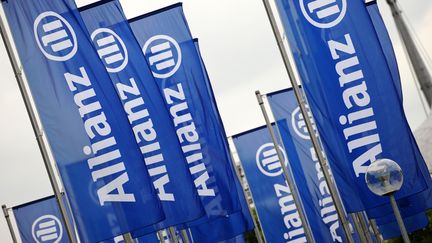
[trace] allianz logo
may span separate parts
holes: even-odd
[[[91,38],[97,50],[98,55],[104,64],[108,72],[112,73],[116,73],[121,71],[127,66],[128,62],[128,52],[124,42],[119,35],[110,29],[106,28],[98,28],[91,34]]]
[[[347,0],[299,0],[301,9],[304,16],[308,22],[316,27],[321,28],[330,28],[335,26],[340,23],[343,19],[346,13],[347,9]]]
[[[181,64],[182,59],[182,55],[180,47],[177,41],[171,37],[166,35],[156,35],[147,40],[143,48],[144,55],[146,56],[154,77],[162,79],[168,78],[175,74],[179,68]]]
[[[61,241],[63,234],[63,229],[61,223],[61,221],[56,217],[52,215],[45,215],[38,218],[33,222],[32,227],[32,235],[35,242],[40,243],[57,243]]]
[[[291,117],[291,125],[296,135],[303,139],[308,140],[310,140],[310,136],[306,125],[306,122],[302,113],[299,106],[292,112]],[[316,134],[317,131],[316,124],[314,121],[312,114],[308,105],[306,105],[306,107],[310,121],[311,121],[313,130],[314,130]]]
[[[52,11],[48,11],[41,14],[35,19],[34,24],[34,35],[39,48],[43,52],[44,56],[53,61],[66,61],[73,57],[77,51],[78,47],[76,35],[71,25],[60,15]]]
[[[282,174],[283,170],[280,161],[278,157],[277,152],[273,143],[266,143],[261,146],[257,151],[256,156],[256,161],[258,169],[265,175],[270,177],[274,177],[279,176]],[[284,160],[285,165],[287,165],[288,159],[287,161],[287,156],[283,147],[279,146],[279,148],[282,153]]]

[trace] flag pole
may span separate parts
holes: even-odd
[[[277,23],[271,6],[269,0],[263,0],[263,3],[272,28],[272,30],[275,36],[279,50],[281,55],[295,95],[306,124],[307,129],[311,138],[311,141],[313,146],[324,175],[325,180],[329,187],[329,190],[335,206],[339,219],[341,222],[346,238],[349,243],[353,243],[354,242],[348,220],[345,215],[344,210],[334,183],[333,184],[332,178],[327,168],[328,168],[327,162],[322,152],[319,144],[318,139],[312,126],[312,123],[305,105],[305,100],[304,100],[299,88],[299,85],[295,76],[294,71],[290,63],[289,56],[283,44],[283,40],[277,25]]]
[[[182,229],[181,231],[182,237],[184,241],[183,243],[190,243],[190,242],[186,229]]]
[[[386,0],[391,9],[397,29],[400,35],[403,44],[408,54],[408,57],[412,66],[414,70],[414,73],[420,85],[422,91],[426,99],[429,108],[431,108],[432,102],[432,78],[428,70],[427,66],[420,53],[418,48],[417,48],[414,40],[410,33],[408,26],[405,22],[402,16],[402,12],[397,3],[397,0]]]
[[[174,243],[179,243],[176,233],[176,229],[175,231],[174,227],[170,227],[169,226],[168,231],[173,242]]]
[[[195,243],[193,237],[192,233],[189,227],[188,230],[189,234],[191,237],[191,243]]]
[[[284,156],[283,156],[278,143],[269,118],[266,110],[264,104],[260,91],[256,91],[256,97],[259,104],[267,126],[269,132],[277,154],[285,179],[291,192],[292,197],[297,209],[301,221],[302,221],[307,242],[315,242],[312,235],[311,231],[310,226],[304,213],[302,205],[300,201],[299,195],[297,194],[297,190],[295,189],[293,181],[292,181],[287,168],[284,162],[285,162]]]
[[[355,213],[351,213],[352,220],[355,228],[359,237],[361,243],[369,243],[366,238],[366,234],[363,229],[360,223],[360,221],[357,214]]]
[[[7,209],[6,205],[2,205],[2,208],[4,216],[7,222],[8,227],[13,241],[13,243],[17,243],[17,239],[14,231],[12,225],[10,218],[9,212],[8,211],[8,207]]]
[[[263,243],[263,238],[260,232],[259,233],[258,223],[253,214],[253,213],[252,209],[247,201],[247,196],[243,183],[242,184],[241,176],[238,170],[237,170],[236,166],[232,152],[230,152],[230,155],[235,172],[241,186],[243,194],[245,198],[248,208],[250,214],[254,224],[254,232],[258,241],[258,243]],[[232,140],[232,137],[228,137],[227,140]],[[240,163],[240,169],[243,170],[243,169]]]
[[[27,113],[30,119],[33,131],[35,135],[44,163],[52,188],[61,212],[62,218],[64,222],[66,229],[67,234],[69,239],[71,243],[75,243],[74,231],[66,211],[66,207],[62,199],[62,195],[56,180],[53,168],[50,161],[48,153],[47,148],[44,143],[43,138],[43,133],[38,124],[35,112],[32,107],[29,95],[26,89],[23,78],[23,74],[20,69],[16,58],[13,52],[12,45],[9,38],[2,15],[0,18],[0,33],[2,37],[8,56],[15,75],[18,86],[26,108]]]
[[[157,233],[159,240],[161,243],[165,243],[165,240],[163,234],[161,230],[160,230],[158,231],[157,232]]]
[[[366,217],[365,216],[362,212],[357,212],[356,214],[363,229],[363,230],[366,234],[367,242],[369,243],[373,243],[373,241],[370,233],[371,233],[368,226]]]
[[[384,242],[381,235],[376,223],[376,220],[374,219],[370,219],[370,224],[372,228],[374,234],[377,241],[377,243],[384,243]]]
[[[131,234],[129,233],[125,233],[124,235],[123,233],[123,238],[125,243],[134,243],[134,241]]]

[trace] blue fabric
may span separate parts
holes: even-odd
[[[160,243],[156,232],[155,234],[153,231],[153,233],[139,237],[140,238],[133,239],[134,241],[134,243]],[[106,240],[99,243],[123,243],[125,242],[123,236],[121,235],[114,238],[115,239]]]
[[[233,139],[235,144],[254,200],[255,206],[263,231],[266,241],[274,243],[292,241],[305,242],[306,238],[304,234],[304,229],[291,193],[282,173],[282,169],[269,133],[266,127],[262,127],[234,136]],[[287,157],[285,152],[281,146],[286,162]]]
[[[162,204],[166,219],[153,227],[146,228],[149,232],[158,230],[197,219],[205,213],[190,173],[167,109],[165,109],[163,98],[148,66],[140,47],[131,30],[118,1],[110,1],[108,2],[101,2],[82,8],[80,12],[91,36],[95,47],[99,52],[104,54],[100,55],[110,75],[112,82],[115,86],[127,113],[138,144],[143,152],[144,160],[152,179]],[[113,53],[103,53],[109,48],[115,48]],[[105,40],[110,40],[114,42],[98,45]],[[111,60],[119,55],[118,61]]]
[[[254,225],[253,220],[249,212],[248,206],[243,194],[242,193],[242,188],[237,179],[236,182],[236,187],[239,192],[239,198],[242,205],[242,211],[225,216],[210,220],[207,222],[190,228],[194,242],[199,242],[214,243],[222,241],[227,240],[227,242],[232,242],[227,239],[233,238],[235,236],[254,229]]]
[[[386,28],[379,12],[378,6],[375,3],[367,6],[368,11],[375,28],[376,33],[379,39],[384,53],[387,59],[387,63],[390,67],[392,74],[395,87],[398,91],[401,103],[403,100],[401,85],[396,59]],[[424,211],[432,207],[432,188],[429,183],[427,190],[407,198],[398,200],[398,204],[403,217],[407,217]],[[392,209],[390,205],[388,205],[366,210],[369,217],[372,218],[381,217],[386,214],[390,215],[390,218],[394,218]],[[428,170],[426,164],[420,162],[419,166],[423,167],[423,170]],[[418,146],[413,138],[412,142],[413,146]],[[418,148],[415,153],[419,153]]]
[[[245,243],[245,240],[243,235],[239,235],[231,239],[222,241],[218,243]]]
[[[220,119],[210,94],[203,71],[201,67],[200,59],[184,16],[181,5],[177,4],[133,19],[129,21],[136,38],[143,50],[160,90],[164,94],[166,106],[170,111],[182,148],[206,212],[208,219],[224,216],[240,210],[231,162],[228,151],[226,136],[221,125]]]
[[[62,216],[55,197],[51,196],[46,198],[45,198],[28,203],[13,208],[13,212],[20,236],[23,243],[32,243],[37,241],[42,242],[45,238],[49,243],[49,240],[61,243],[70,243],[68,237]],[[69,218],[71,218],[71,214],[67,210]]]
[[[401,100],[401,91],[395,63],[389,48],[391,45],[385,35],[377,36],[377,30],[383,32],[384,28],[374,29],[379,25],[378,21],[373,21],[367,8],[362,0],[338,0],[326,2],[320,1],[299,1],[277,0],[277,5],[303,86],[337,184],[347,212],[356,212],[386,204],[387,199],[374,195],[367,187],[364,176],[368,165],[379,158],[388,158],[397,161],[404,172],[405,183],[396,196],[397,200],[424,191],[430,183],[429,176],[405,116]]]
[[[224,216],[209,220],[201,220],[202,223],[191,227],[190,230],[192,233],[194,241],[199,242],[217,242],[228,239],[245,232],[254,229],[254,223],[249,211],[248,205],[244,196],[242,187],[236,176],[234,179],[238,196],[241,206],[241,211],[230,215]],[[205,82],[211,95],[215,109],[217,109],[216,104],[209,80],[209,78],[200,53],[198,41],[195,38],[194,42],[200,56],[202,68],[205,75]],[[219,125],[223,128],[222,124]],[[232,156],[229,153],[228,156]]]
[[[162,207],[152,183],[127,117],[113,85],[92,44],[75,4],[73,0],[14,0],[3,2],[3,5],[37,110],[56,162],[74,215],[81,241],[86,242],[97,242],[156,223],[164,219]]]
[[[273,93],[267,95],[269,103],[275,119],[278,131],[289,159],[289,164],[303,203],[304,209],[310,225],[313,230],[314,239],[318,242],[339,242],[346,241],[343,230],[342,225],[338,219],[338,215],[331,197],[330,191],[325,179],[311,142],[293,90],[289,89]]]
[[[403,218],[405,226],[408,232],[409,233],[426,228],[429,223],[428,217],[425,213],[422,213],[407,217]],[[379,224],[377,219],[377,224],[380,231],[383,236],[383,238],[387,240],[388,239],[394,238],[400,236],[401,234],[399,227],[396,221],[390,222],[392,223],[383,224]]]

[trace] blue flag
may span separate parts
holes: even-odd
[[[430,182],[429,176],[405,116],[401,100],[400,86],[390,50],[391,44],[385,36],[378,35],[370,15],[363,0],[340,0],[324,1],[318,0],[298,1],[276,0],[277,5],[303,86],[329,161],[343,201],[348,212],[355,212],[385,204],[387,199],[373,194],[366,185],[364,176],[368,165],[377,159],[388,158],[397,161],[404,172],[405,183],[396,195],[397,198],[402,198],[424,191]]]
[[[427,191],[411,196],[407,198],[396,200],[401,213],[401,216],[405,218],[416,215],[420,213],[424,213],[426,210],[431,208],[432,194],[432,190],[428,189]],[[387,205],[367,210],[368,217],[379,220],[382,223],[391,222],[396,220],[391,205]]]
[[[262,127],[234,136],[233,139],[235,144],[254,200],[255,206],[263,231],[266,241],[274,243],[294,241],[292,242],[306,242],[303,225],[299,216],[298,210],[294,202],[291,191],[283,175],[282,169],[269,133],[266,127]],[[288,161],[286,154],[282,146],[279,145],[283,154],[286,165]]]
[[[269,94],[267,95],[270,106],[273,113],[278,130],[285,149],[289,158],[289,164],[302,200],[304,204],[306,215],[313,230],[314,239],[318,242],[342,242],[344,235],[342,225],[339,220],[334,203],[331,196],[329,188],[325,180],[321,165],[319,163],[315,151],[313,147],[296,99],[292,89],[288,89]]]
[[[388,65],[392,65],[390,69],[392,73],[393,79],[401,100],[402,102],[402,91],[399,74],[398,72],[396,59],[391,45],[386,45],[386,43],[390,43],[389,37],[386,31],[386,28],[379,12],[378,6],[375,3],[367,6],[368,11],[375,28],[377,32],[385,55],[386,55]],[[428,190],[406,198],[400,199],[397,202],[403,217],[409,217],[424,211],[432,207],[432,187],[429,183]],[[383,215],[391,215],[386,218],[390,218],[394,219],[393,211],[390,205],[367,209],[368,217],[372,218],[383,217]],[[426,164],[421,163],[422,170],[428,171]]]
[[[140,238],[133,239],[134,243],[160,243],[159,239],[158,238],[157,233],[152,233],[147,235],[139,237]],[[102,243],[125,243],[123,236],[118,236],[113,239],[113,240],[105,241]]]
[[[241,211],[225,216],[209,220],[199,220],[195,226],[191,226],[190,230],[192,233],[194,241],[201,242],[218,242],[227,239],[229,239],[246,231],[252,230],[255,227],[249,211],[248,205],[244,197],[243,190],[237,177],[234,178],[238,195],[241,206]],[[194,39],[195,45],[200,56],[202,69],[205,76],[205,83],[206,83],[214,105],[216,103],[205,66],[199,48],[198,39]],[[221,123],[220,127],[224,128]],[[214,109],[217,109],[216,104]],[[230,154],[227,155],[231,158]]]
[[[429,222],[427,215],[425,213],[421,213],[412,216],[406,217],[403,218],[404,222],[406,228],[409,233],[426,228],[428,226]],[[399,226],[396,221],[389,222],[385,224],[380,224],[379,220],[377,220],[377,223],[379,230],[383,236],[384,239],[387,240],[392,238],[399,237],[401,234],[399,227]]]
[[[245,240],[243,235],[239,235],[235,237],[230,239],[219,242],[220,243],[245,243]]]
[[[136,234],[139,235],[147,231],[154,231],[194,220],[205,214],[182,151],[168,111],[165,107],[163,98],[148,66],[140,47],[131,30],[118,1],[102,1],[80,8],[81,14],[100,57],[103,61],[120,98],[127,114],[138,144],[143,155],[145,163],[162,204],[166,219],[153,227]]]
[[[194,242],[199,242],[214,243],[222,241],[227,240],[227,242],[237,242],[228,240],[236,237],[235,236],[242,234],[246,232],[254,229],[254,223],[249,211],[248,205],[243,193],[243,189],[240,184],[240,182],[236,179],[236,188],[239,193],[238,196],[242,207],[241,211],[226,216],[213,219],[199,225],[190,228]]]
[[[113,85],[92,44],[75,4],[72,0],[14,0],[2,2],[35,103],[70,202],[81,240],[85,242],[95,242],[112,238],[118,235],[159,222],[164,219],[162,208],[152,183],[127,117]]]
[[[228,156],[228,148],[226,137],[220,124],[220,119],[208,89],[201,66],[200,59],[184,16],[181,4],[177,4],[133,19],[129,21],[132,29],[147,59],[156,82],[165,98],[165,105],[169,110],[180,142],[195,184],[209,219],[226,215],[240,210],[232,172],[231,160]]]
[[[55,197],[53,196],[48,197],[33,201],[19,206],[13,207],[13,212],[21,239],[23,243],[46,242],[69,243],[69,241],[65,226]]]

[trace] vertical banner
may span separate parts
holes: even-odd
[[[372,4],[367,6],[368,11],[377,33],[386,58],[392,74],[396,89],[399,91],[400,100],[402,100],[402,91],[399,74],[398,72],[396,58],[391,45],[387,45],[390,41],[386,28],[381,16],[377,4]],[[424,211],[428,209],[432,208],[432,187],[429,183],[428,189],[421,193],[406,198],[400,199],[397,201],[403,217],[409,217]],[[393,210],[389,207],[379,207],[367,210],[368,216],[371,218],[381,217],[384,215],[393,215]],[[419,163],[423,166],[422,170],[428,170],[426,164]]]
[[[80,8],[80,13],[89,32],[95,47],[108,72],[120,98],[141,151],[155,188],[161,201],[166,218],[163,222],[158,224],[154,227],[141,231],[134,236],[145,233],[192,221],[206,214],[205,213],[181,149],[169,112],[165,107],[163,98],[149,68],[139,45],[135,38],[123,13],[119,2],[112,0],[99,2]]]
[[[176,4],[133,19],[129,21],[131,27],[147,59],[156,82],[165,99],[165,105],[169,110],[181,145],[196,187],[203,203],[208,219],[226,215],[240,210],[232,169],[231,160],[228,156],[228,146],[225,134],[220,124],[220,119],[210,94],[201,65],[201,61],[193,41],[191,34],[184,16],[181,4]]]
[[[118,235],[159,222],[164,219],[162,208],[145,165],[140,149],[137,144],[126,114],[114,87],[89,38],[74,1],[70,0],[13,0],[2,2],[35,104],[69,199],[80,236],[82,242],[96,242],[107,239],[111,239]]]
[[[12,208],[20,236],[23,243],[43,242],[70,243],[65,226],[55,197],[52,196],[41,199],[18,206]]]
[[[292,89],[288,89],[266,95],[275,119],[279,134],[289,158],[289,164],[302,200],[304,204],[306,215],[313,230],[314,239],[318,242],[342,242],[344,235],[328,186],[324,178],[321,165],[319,163],[308,132],[305,125],[304,119],[299,109],[295,95]]]
[[[266,126],[265,126],[234,136],[233,138],[255,203],[255,207],[257,211],[266,241],[274,243],[285,242],[306,242],[303,226],[289,187],[285,180],[281,166],[273,143]],[[286,165],[288,161],[284,148],[280,146],[285,162]]]
[[[229,242],[236,242],[229,239],[235,238],[235,236],[239,235],[243,236],[243,233],[253,230],[255,226],[251,215],[250,214],[247,202],[244,196],[242,187],[237,179],[235,179],[236,187],[238,193],[238,197],[240,201],[242,209],[241,211],[222,217],[210,220],[207,222],[191,227],[190,229],[194,242],[200,242],[213,243],[220,242],[226,240]]]
[[[223,240],[229,239],[235,236],[250,230],[254,229],[254,224],[250,214],[246,200],[243,193],[243,189],[236,175],[234,179],[239,201],[241,205],[241,211],[222,217],[216,218],[205,222],[201,221],[196,223],[199,225],[189,227],[195,242],[219,242]],[[195,46],[200,57],[202,70],[205,75],[204,80],[216,110],[217,110],[215,98],[212,89],[206,69],[199,48],[198,39],[194,39]],[[223,130],[222,122],[220,120],[220,126]],[[231,154],[227,155],[231,158]]]
[[[425,190],[430,182],[430,177],[425,169],[424,163],[406,119],[401,100],[399,80],[389,50],[390,42],[377,33],[366,6],[364,0],[333,0],[329,1],[311,0],[290,1],[286,0],[276,0],[277,5],[303,86],[329,161],[343,201],[348,212],[356,212],[388,203],[387,199],[375,195],[368,189],[364,177],[369,164],[380,158],[394,159],[401,167],[404,172],[405,181],[402,188],[396,195],[397,200]],[[370,6],[377,4],[371,1]]]

